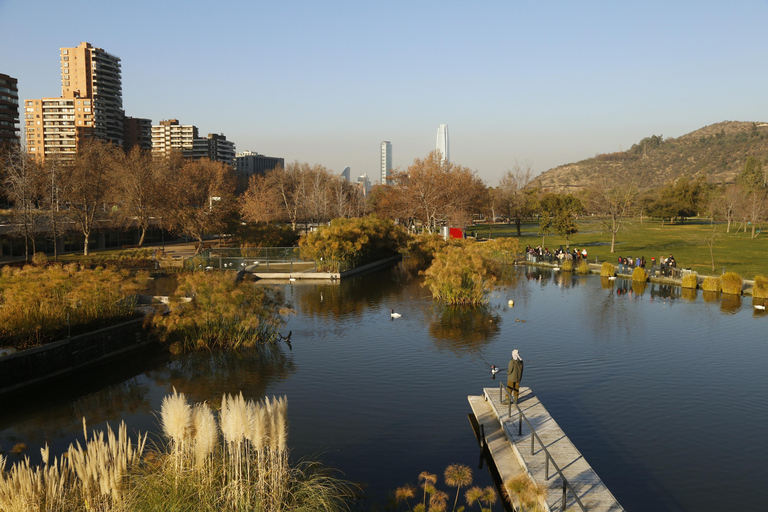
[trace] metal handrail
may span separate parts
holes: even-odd
[[[512,405],[514,404],[519,414],[518,431],[518,435],[522,436],[522,420],[524,420],[531,431],[531,454],[533,457],[535,450],[535,440],[537,440],[545,454],[545,479],[549,481],[549,465],[550,461],[562,480],[563,484],[562,511],[566,511],[566,505],[567,489],[571,489],[570,490],[582,511],[587,512],[587,510],[580,500],[577,494],[564,475],[547,449],[545,445],[521,410],[517,401],[513,401],[513,397],[507,388],[504,383],[500,383],[500,400],[503,404],[503,395],[505,392],[509,401],[508,416],[511,420],[512,414]]]

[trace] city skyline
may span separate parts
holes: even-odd
[[[208,133],[225,133],[239,148],[284,156],[286,161],[316,162],[338,173],[348,164],[358,174],[376,175],[379,162],[373,149],[384,139],[397,146],[392,167],[403,169],[433,149],[434,126],[442,122],[452,125],[451,161],[475,170],[491,186],[516,162],[530,163],[537,174],[552,167],[624,149],[652,134],[675,137],[723,120],[768,121],[768,99],[762,90],[766,72],[759,66],[768,52],[761,36],[768,13],[768,1],[647,3],[640,11],[636,6],[602,2],[587,5],[486,3],[479,5],[421,3],[363,4],[340,2],[330,5],[301,2],[282,5],[225,1],[211,12],[194,0],[181,9],[174,4],[137,2],[115,5],[86,0],[79,5],[89,16],[76,17],[69,6],[46,0],[0,0],[0,30],[8,41],[25,42],[18,50],[0,52],[0,72],[18,79],[19,99],[55,97],[61,85],[59,48],[74,47],[84,40],[121,59],[123,108],[129,115],[153,120],[180,118]],[[399,75],[381,81],[381,61],[391,62]],[[371,19],[393,28],[387,37],[374,31]],[[183,37],[168,28],[169,21],[198,37]],[[255,19],[259,27],[258,37],[252,37]],[[292,37],[285,37],[285,26],[292,26]],[[455,34],[448,40],[441,36],[448,30]]]

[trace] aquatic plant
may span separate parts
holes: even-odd
[[[587,261],[582,259],[583,260],[580,260],[577,266],[576,271],[578,274],[589,274],[590,270]]]
[[[632,273],[632,279],[633,281],[637,281],[644,282],[648,280],[648,274],[644,268],[640,267],[635,267],[635,268]]]
[[[337,271],[340,262],[345,262],[352,268],[398,254],[400,249],[406,247],[406,234],[404,229],[389,219],[380,219],[372,215],[365,217],[348,219],[340,218],[332,220],[330,225],[318,227],[316,231],[308,233],[300,239],[299,245],[302,258],[308,261],[316,261],[319,271]]]
[[[693,272],[683,276],[681,286],[683,288],[696,289],[698,286],[698,273]]]
[[[465,498],[469,507],[476,503],[477,503],[480,508],[481,512],[491,512],[491,506],[496,503],[497,499],[498,499],[496,491],[491,485],[481,489],[478,485],[467,490],[465,494]]]
[[[149,317],[147,323],[152,326],[153,332],[176,353],[203,349],[248,347],[275,340],[279,327],[283,325],[290,311],[283,306],[283,297],[278,291],[246,282],[236,283],[233,273],[219,272],[196,272],[180,277],[178,287],[169,305],[170,310],[167,314],[157,313]]]
[[[456,487],[456,493],[453,510],[455,511],[458,500],[458,498],[461,488],[471,485],[473,480],[471,467],[460,464],[451,464],[446,469],[444,475],[446,484],[451,487]]]
[[[20,348],[34,346],[66,337],[68,333],[75,334],[104,327],[135,317],[135,293],[145,284],[146,276],[103,269],[90,270],[73,263],[65,266],[58,264],[43,266],[28,265],[22,268],[4,267],[0,273],[0,344]]]
[[[496,281],[491,263],[479,250],[467,250],[461,247],[449,246],[438,252],[429,268],[423,272],[426,286],[430,289],[433,298],[451,304],[480,304],[485,302]]]
[[[725,272],[721,277],[721,288],[723,293],[738,295],[741,295],[743,283],[741,276],[734,272]]]
[[[562,260],[561,266],[561,270],[566,271],[572,271],[574,267],[572,259],[567,259],[567,258]]]
[[[758,275],[754,277],[754,282],[752,292],[753,298],[758,298],[763,299],[768,298],[768,277],[762,275]]]
[[[603,262],[601,268],[601,274],[600,272],[601,277],[610,277],[615,276],[616,267],[611,263],[609,262]]]
[[[516,499],[519,506],[519,510],[539,510],[541,501],[545,499],[547,495],[546,489],[531,479],[525,473],[521,473],[514,477],[504,482],[504,490],[507,499],[514,507],[514,500]]]
[[[700,288],[706,292],[720,292],[722,289],[721,278],[712,276],[706,276],[702,284]]]

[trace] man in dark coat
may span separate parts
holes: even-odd
[[[516,403],[518,402],[520,384],[523,374],[524,363],[519,354],[517,349],[512,351],[512,357],[508,365],[507,380],[507,388],[509,392],[514,394],[514,398]]]

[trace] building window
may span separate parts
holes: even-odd
[[[62,59],[63,61],[67,61],[69,60],[67,56],[63,56]]]
[[[66,55],[67,53],[68,55],[68,49],[63,49],[62,52],[62,54]]]

